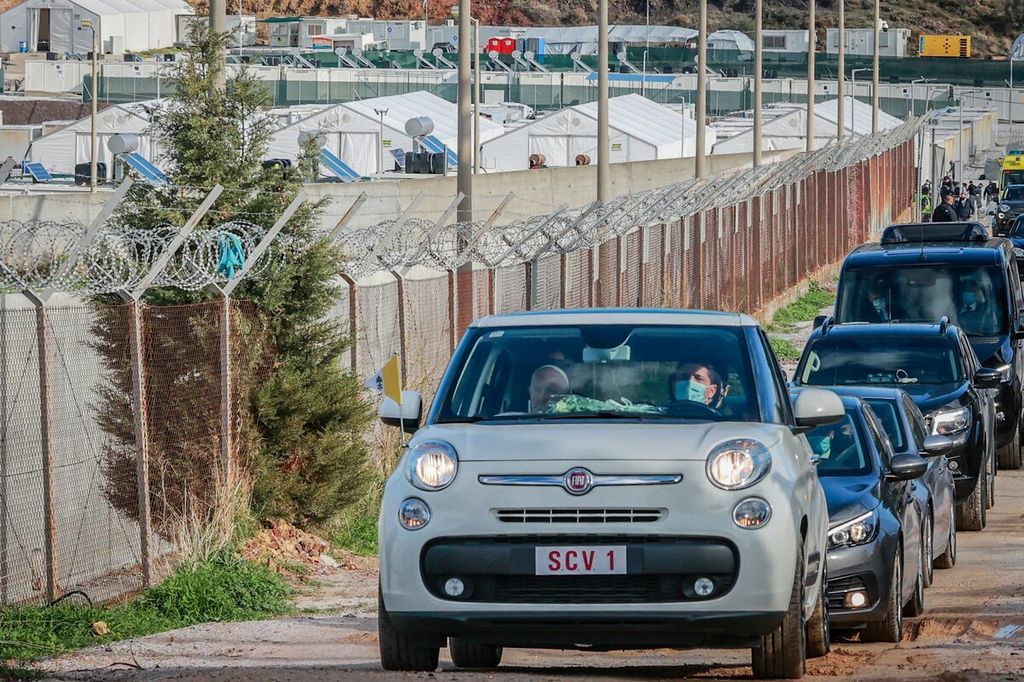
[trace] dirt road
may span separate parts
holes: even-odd
[[[299,680],[438,678],[456,680],[552,680],[569,678],[581,680],[751,679],[747,651],[656,651],[609,653],[558,652],[517,650],[507,651],[499,674],[454,673],[444,653],[440,672],[430,675],[386,674],[377,668],[375,602],[376,576],[371,565],[355,570],[342,570],[322,578],[323,586],[315,596],[305,597],[299,606],[317,611],[308,615],[262,622],[210,624],[87,650],[42,662],[38,667],[61,679],[183,680],[194,679],[252,682]],[[990,515],[990,526],[982,533],[961,533],[959,563],[953,570],[937,571],[935,585],[926,592],[927,616],[909,621],[905,640],[900,645],[837,643],[829,656],[811,662],[809,679],[987,681],[1024,679],[1024,472],[1002,472],[997,479],[997,505]]]

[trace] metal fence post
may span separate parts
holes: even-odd
[[[357,290],[354,278],[346,274],[342,274],[341,278],[348,286],[349,327],[348,331],[349,335],[348,343],[351,356],[350,367],[352,371],[356,371],[357,367],[358,339],[358,321],[357,317],[359,312],[357,304]]]

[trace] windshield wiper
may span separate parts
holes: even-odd
[[[573,412],[533,415],[532,417],[537,419],[544,420],[582,418],[610,418],[633,419],[642,420],[653,417],[659,417],[658,413],[627,412],[611,410],[597,410],[599,411],[581,412]]]

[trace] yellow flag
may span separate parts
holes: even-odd
[[[396,354],[391,357],[384,366],[381,373],[383,380],[383,389],[384,395],[392,399],[401,406],[402,401],[399,356]]]

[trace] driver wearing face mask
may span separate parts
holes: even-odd
[[[728,392],[728,387],[724,385],[720,374],[713,365],[697,362],[679,363],[676,371],[669,376],[669,385],[672,399],[676,401],[688,401],[701,403],[713,408],[719,408]]]
[[[957,317],[958,324],[967,332],[982,332],[990,325],[985,308],[982,304],[977,286],[973,284],[967,284],[961,292],[961,299]]]
[[[889,322],[893,319],[888,296],[887,287],[881,282],[874,282],[871,286],[868,293],[868,297],[870,304],[869,322]]]

